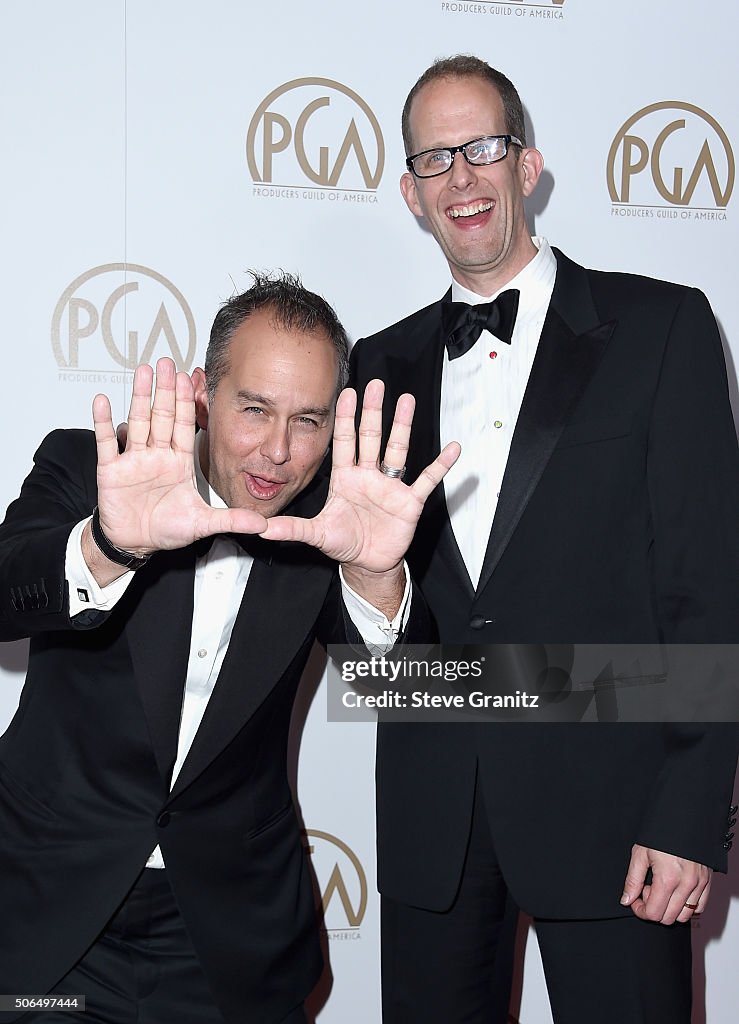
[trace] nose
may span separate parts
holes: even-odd
[[[274,465],[282,465],[290,460],[290,442],[289,427],[287,423],[283,423],[273,420],[269,425],[263,437],[260,447],[260,453]]]
[[[453,155],[453,161],[451,169],[447,173],[449,188],[464,189],[475,181],[474,167],[468,163],[464,156],[460,151]]]

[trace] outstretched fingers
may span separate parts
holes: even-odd
[[[194,449],[196,414],[193,381],[186,372],[177,372],[175,382],[175,406],[174,419],[171,440],[172,447],[177,451],[185,453],[192,453]]]
[[[153,379],[153,368],[145,363],[136,368],[134,375],[133,388],[129,409],[126,450],[140,450],[146,447],[149,436],[151,417],[151,391]]]
[[[393,422],[382,462],[386,467],[396,470],[403,470],[406,464],[410,441],[411,431],[415,409],[415,398],[409,394],[404,394],[399,397],[396,405]]]
[[[135,372],[127,425],[126,450],[141,450],[146,447],[167,448],[171,446],[184,451],[192,450],[192,443],[186,435],[194,429],[195,415],[192,383],[187,374],[177,372],[173,360],[167,356],[157,360],[155,387],[152,401],[152,385],[154,381],[154,372],[151,366],[142,363]]]
[[[332,448],[332,463],[334,468],[339,469],[353,466],[355,462],[356,450],[355,417],[357,401],[357,395],[355,389],[347,388],[340,393],[336,406]]]
[[[175,419],[175,414],[177,402],[177,377],[175,365],[172,359],[164,357],[157,360],[155,386],[153,399],[150,411],[148,436],[145,442],[151,447],[160,448],[171,448]],[[141,412],[145,416],[146,410],[142,408]]]
[[[461,448],[458,442],[449,442],[436,459],[421,472],[410,488],[421,501],[425,502],[431,493],[457,461],[461,452]]]
[[[113,427],[111,406],[108,397],[103,394],[97,394],[94,399],[92,407],[94,430],[96,440],[98,466],[110,465],[118,456],[118,443],[115,431]]]
[[[384,383],[378,379],[370,381],[367,385],[364,394],[359,429],[358,459],[356,463],[364,469],[376,468],[379,462],[382,433],[382,411],[384,392]]]
[[[119,427],[118,436],[113,429],[110,402],[105,395],[97,395],[93,404],[93,417],[98,449],[99,465],[110,463],[125,447],[126,451],[141,451],[147,447],[170,448],[186,453],[192,452],[194,445],[195,409],[193,384],[188,374],[176,371],[174,361],[164,356],[157,362],[154,394],[152,402],[152,385],[154,381],[154,372],[151,366],[143,364],[136,368],[127,422]]]

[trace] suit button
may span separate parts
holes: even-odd
[[[739,810],[739,805],[732,805],[729,809],[729,817],[736,815]]]
[[[737,822],[737,818],[735,817],[731,817],[728,821],[728,828],[732,828],[736,823]]]
[[[730,851],[733,845],[732,841],[727,841],[723,843],[723,848],[728,851],[729,849]]]
[[[164,811],[158,815],[156,821],[157,825],[161,828],[166,828],[170,822],[171,816],[168,811]]]
[[[486,620],[483,616],[475,615],[470,619],[469,624],[470,628],[475,630],[479,630],[483,628],[486,624]]]
[[[725,834],[724,839],[726,841],[731,841],[734,837],[734,832],[729,832]]]

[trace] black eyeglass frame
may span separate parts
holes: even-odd
[[[406,167],[415,177],[423,179],[435,177],[449,172],[453,167],[455,153],[462,153],[465,160],[470,166],[489,166],[506,158],[511,145],[516,145],[525,149],[523,142],[516,137],[509,134],[503,135],[487,135],[478,137],[458,146],[448,147],[435,147],[406,157]],[[505,141],[505,149],[501,156],[492,161],[476,162],[469,158],[466,151],[467,147],[483,141],[492,139]],[[414,166],[414,161],[424,155],[437,152],[447,152],[450,156],[449,166],[443,170],[427,175],[418,173]]]

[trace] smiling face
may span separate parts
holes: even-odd
[[[457,152],[451,170],[434,178],[419,179],[407,172],[401,178],[401,191],[409,208],[416,216],[425,218],[448,262],[453,276],[460,284],[481,295],[490,295],[513,278],[536,254],[525,219],[523,199],[533,192],[543,167],[543,159],[536,149],[520,150],[511,145],[505,159],[486,166],[472,166]],[[434,148],[460,145],[486,135],[508,134],[502,102],[495,86],[479,77],[438,78],[423,86],[413,100],[410,112],[410,128],[414,153]]]
[[[267,517],[277,514],[310,482],[324,458],[332,436],[338,377],[337,351],[325,334],[288,331],[275,321],[273,311],[268,307],[255,310],[234,333],[228,346],[228,366],[210,399],[203,370],[193,373],[198,424],[206,433],[200,448],[202,469],[209,483],[229,507],[252,508]]]

